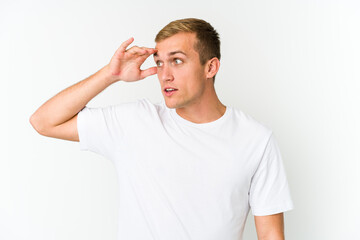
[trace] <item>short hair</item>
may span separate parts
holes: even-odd
[[[155,38],[155,42],[157,43],[178,33],[184,32],[195,33],[197,40],[193,48],[198,52],[201,64],[204,65],[206,62],[216,56],[220,60],[221,56],[220,51],[220,40],[219,35],[215,29],[207,22],[201,19],[193,18],[186,18],[173,21],[168,24],[163,28],[159,31]],[[213,79],[215,82],[215,74]]]

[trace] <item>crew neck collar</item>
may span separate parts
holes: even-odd
[[[196,127],[202,128],[213,127],[222,124],[228,117],[231,114],[232,108],[231,106],[226,106],[226,108],[224,114],[219,118],[213,121],[205,123],[195,123],[183,118],[177,113],[175,108],[168,108],[164,102],[165,107],[169,110],[172,117],[176,121],[186,125]]]

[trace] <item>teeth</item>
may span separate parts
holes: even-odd
[[[164,90],[166,91],[169,92],[167,91],[172,91],[176,89],[169,88]]]

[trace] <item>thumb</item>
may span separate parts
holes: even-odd
[[[152,67],[150,68],[149,68],[145,70],[141,70],[140,74],[140,78],[143,79],[149,76],[153,75],[157,73],[157,67]]]

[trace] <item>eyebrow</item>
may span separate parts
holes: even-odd
[[[187,56],[183,51],[177,50],[179,51],[174,51],[169,53],[168,56],[170,56],[180,53],[186,56]],[[154,52],[154,57],[158,57],[157,51],[155,54]]]

